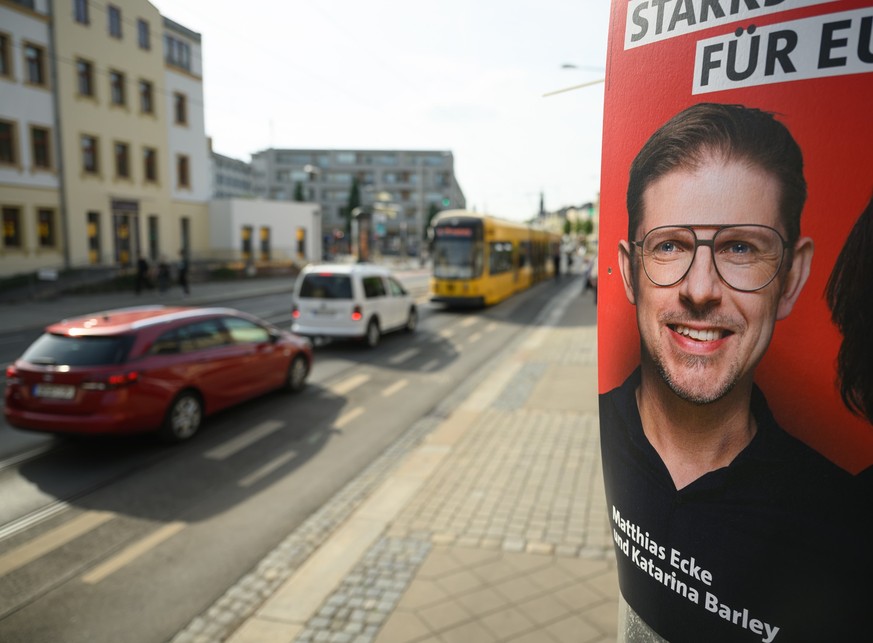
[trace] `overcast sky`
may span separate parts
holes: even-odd
[[[152,0],[162,15],[202,34],[206,129],[216,152],[248,161],[252,153],[268,148],[430,149],[449,150],[454,153],[456,174],[470,208],[511,219],[526,219],[537,212],[542,190],[547,211],[591,201],[599,191],[603,84],[546,97],[545,93],[604,77],[609,2],[602,0],[319,0],[304,2],[293,0]]]

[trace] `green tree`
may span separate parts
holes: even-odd
[[[565,235],[570,235],[570,234],[572,230],[572,224],[570,220],[569,219],[565,219],[563,227],[563,231]]]
[[[297,181],[294,186],[293,199],[296,202],[301,202],[305,201],[305,198],[303,186],[301,182]]]

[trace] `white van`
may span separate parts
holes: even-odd
[[[369,347],[375,347],[379,342],[382,334],[397,330],[415,331],[418,319],[417,309],[411,295],[387,268],[370,264],[331,264],[309,265],[298,276],[294,287],[292,314],[292,331],[303,336],[315,337],[364,339]]]

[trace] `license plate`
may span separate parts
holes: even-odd
[[[45,384],[38,384],[34,386],[33,393],[34,397],[53,399],[68,400],[73,399],[75,392],[75,387],[71,385]]]

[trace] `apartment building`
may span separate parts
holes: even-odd
[[[211,151],[211,162],[212,198],[217,199],[240,198],[250,198],[254,196],[252,184],[252,169],[249,163]]]
[[[322,215],[322,228],[325,254],[348,251],[345,215],[353,185],[357,182],[362,210],[372,213],[374,229],[383,252],[405,252],[417,254],[430,213],[444,209],[466,207],[465,198],[455,176],[453,154],[449,151],[421,150],[277,149],[272,148],[252,154],[252,187],[256,194],[268,199],[318,202]]]
[[[202,67],[199,35],[165,18],[146,0],[67,0],[19,2],[0,0],[4,63],[10,71],[0,77],[4,98],[0,113],[0,136],[11,140],[0,164],[0,200],[4,213],[4,235],[0,276],[46,267],[131,266],[139,252],[152,258],[176,256],[181,248],[194,255],[208,250],[209,155],[203,115]]]
[[[41,267],[63,265],[65,249],[61,215],[59,163],[57,143],[57,122],[54,99],[55,84],[52,73],[48,0],[32,2],[0,2],[0,159],[0,213],[4,233],[0,239],[0,275],[37,270]]]

